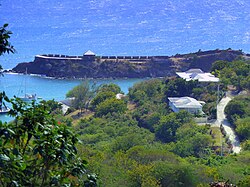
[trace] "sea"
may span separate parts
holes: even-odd
[[[124,94],[127,94],[130,88],[136,83],[140,82],[146,79],[89,79],[79,80],[73,79],[75,80],[65,79],[55,79],[47,77],[34,75],[26,75],[11,73],[6,73],[0,77],[0,92],[5,91],[6,94],[10,99],[15,97],[24,97],[25,93],[30,94],[35,94],[37,98],[37,103],[41,100],[50,100],[54,99],[56,101],[60,101],[65,100],[67,92],[76,86],[80,84],[86,80],[91,87],[97,87],[103,84],[108,84],[113,83],[118,85],[121,89]],[[8,122],[13,119],[7,115],[0,114],[0,121]],[[8,106],[11,107],[11,105]]]
[[[145,55],[173,55],[213,49],[240,49],[247,53],[250,53],[250,4],[248,0],[135,0],[25,0],[0,0],[0,26],[6,23],[9,23],[8,29],[12,31],[10,41],[16,50],[16,54],[5,54],[0,57],[0,64],[5,69],[11,69],[21,62],[29,62],[34,60],[35,55],[42,54],[82,55],[85,51],[90,50],[100,56]],[[40,77],[29,76],[27,79],[30,91],[35,91],[39,95],[45,99],[49,99],[54,98],[58,100],[62,99],[67,91],[79,83],[77,80],[57,80]],[[24,75],[17,75],[9,74],[0,78],[6,92],[11,95],[16,94]],[[115,80],[125,91],[138,80],[126,80]],[[101,83],[105,80],[92,80]]]

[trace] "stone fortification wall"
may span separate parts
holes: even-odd
[[[46,59],[81,59],[84,57],[82,56],[71,56],[67,55],[55,54],[45,54],[41,55],[36,55],[35,58]]]
[[[36,55],[35,59],[45,59],[50,60],[48,59],[59,60],[79,60],[84,62],[87,61],[95,61],[96,59],[105,60],[125,60],[130,61],[132,62],[137,60],[146,61],[163,62],[167,60],[168,61],[170,57],[168,56],[121,56],[123,55],[118,56],[112,55],[114,56],[100,56],[90,55],[74,56],[58,54],[44,54],[40,55]],[[181,55],[181,54],[176,55],[173,57],[179,57],[186,58],[186,57],[191,55],[192,57],[193,55],[200,56],[208,56],[209,59],[211,55],[214,56],[218,56],[218,54],[223,54],[227,53],[236,55],[241,55],[243,54],[241,50],[230,50],[232,49],[223,50],[215,49],[217,50],[203,51],[199,50],[199,51],[195,53],[185,54]]]
[[[100,59],[122,59],[126,60],[141,59],[142,60],[146,59],[150,59],[153,57],[151,56],[99,56]]]
[[[160,59],[167,59],[170,57],[166,56],[95,56],[95,58],[104,59],[113,59],[136,60],[143,60]],[[73,56],[57,54],[43,54],[41,55],[36,55],[35,59],[36,58],[40,58],[53,59],[84,59],[90,56]]]
[[[210,71],[213,62],[219,60],[231,61],[239,57],[242,52],[241,51],[221,50],[214,50],[212,51],[200,51],[196,53],[183,54],[181,57],[173,56],[126,56],[122,55],[104,56],[97,56],[91,52],[87,52],[80,56],[75,56],[56,54],[50,54],[36,55],[34,62],[29,62],[19,63],[13,70],[13,72],[22,73],[28,69],[28,73],[37,74],[42,74],[51,77],[84,78],[125,78],[159,77],[174,76],[176,71],[185,71],[191,68],[198,68],[204,71]]]

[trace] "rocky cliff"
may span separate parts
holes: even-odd
[[[201,51],[194,53],[171,56],[151,56],[146,58],[134,57],[127,58],[125,57],[120,58],[118,57],[100,57],[96,56],[93,58],[84,58],[78,57],[73,58],[62,55],[56,57],[42,56],[36,57],[33,62],[21,63],[14,67],[12,71],[19,73],[24,73],[27,68],[28,73],[45,75],[50,77],[63,78],[133,78],[156,77],[172,76],[177,71],[185,71],[191,68],[199,68],[205,71],[210,71],[213,62],[219,60],[232,61],[239,57],[244,55],[241,51],[233,50],[213,50],[209,51]]]

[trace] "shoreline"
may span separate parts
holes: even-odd
[[[35,76],[44,77],[52,79],[75,80],[96,79],[94,80],[119,79],[137,79],[158,78],[174,76],[176,72],[183,72],[189,69],[200,69],[205,72],[210,72],[212,65],[215,61],[222,60],[230,62],[241,56],[243,57],[247,55],[239,50],[233,50],[231,49],[223,50],[219,50],[199,51],[194,53],[184,54],[177,54],[174,56],[111,56],[104,56],[100,57],[89,51],[79,58],[75,59],[76,56],[72,56],[60,55],[36,55],[34,61],[19,63],[17,66],[10,70],[5,70],[5,72],[20,73],[28,72],[30,75]]]
[[[28,75],[34,77],[38,77],[46,79],[57,80],[125,80],[142,79],[146,80],[151,79],[162,79],[166,77],[152,77],[136,78],[130,78],[126,77],[122,78],[75,78],[59,77],[50,77],[45,75],[39,74],[32,74],[18,73],[10,71],[8,72],[3,72],[3,74],[18,75]]]

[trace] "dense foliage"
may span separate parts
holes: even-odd
[[[52,102],[48,102],[43,101],[40,103],[33,102],[29,104],[23,102],[17,98],[10,100],[2,93],[0,99],[12,103],[12,107],[10,114],[16,119],[9,124],[0,122],[0,182],[1,186],[70,186],[83,186],[88,183],[86,175],[86,166],[87,162],[77,156],[76,144],[79,140],[74,133],[64,124],[59,121],[56,121],[54,116],[52,115],[50,106]]]
[[[4,123],[0,120],[0,185],[4,187],[33,186],[77,186],[94,187],[97,183],[95,175],[87,175],[86,167],[87,161],[77,156],[76,144],[79,140],[74,133],[64,124],[56,120],[54,114],[58,114],[61,107],[56,101],[43,101],[39,103],[31,102],[33,103],[25,103],[18,98],[10,99],[5,95],[5,92],[0,92],[0,110],[8,103],[12,105],[9,114],[15,119],[9,123]],[[14,53],[15,51],[13,47],[9,42],[9,38],[12,33],[5,28],[9,25],[7,24],[0,28],[0,56],[5,53]]]
[[[94,90],[92,89],[87,81],[85,81],[83,82],[69,91],[66,95],[67,98],[71,98],[71,103],[74,108],[79,109],[81,113],[83,109],[87,109],[91,100],[92,97],[94,93]]]
[[[240,91],[246,89],[250,89],[250,62],[242,59],[236,61],[230,62],[218,61],[213,64],[212,69],[217,76],[219,76],[219,77],[223,84],[228,85],[232,85],[236,87],[238,91]]]
[[[227,117],[234,126],[235,124],[235,129],[237,133],[238,133],[241,140],[249,140],[250,138],[250,100],[249,95],[245,96],[239,96],[234,98],[227,106],[225,110]]]
[[[4,24],[1,28],[0,26],[0,56],[4,54],[5,53],[14,53],[15,51],[14,47],[13,47],[9,41],[10,37],[12,33],[11,31],[7,30],[8,24]]]
[[[214,63],[212,69],[216,75],[218,75],[225,86],[229,86],[230,90],[233,95],[238,93],[240,95],[233,98],[226,107],[225,110],[226,115],[231,124],[235,125],[235,130],[239,136],[240,140],[242,141],[243,149],[250,150],[249,146],[250,130],[249,132],[250,126],[249,120],[250,114],[250,101],[249,97],[250,83],[250,62],[244,59],[240,59],[232,62],[218,61]]]
[[[202,85],[196,82],[184,83],[179,79],[163,80],[165,79],[152,79],[137,84],[130,88],[128,96],[123,102],[127,102],[127,110],[122,112],[116,110],[98,115],[97,107],[93,108],[95,115],[87,118],[81,119],[74,127],[79,136],[85,147],[78,147],[82,155],[90,161],[90,166],[95,172],[99,174],[101,186],[164,186],[207,186],[210,182],[220,180],[227,180],[240,186],[249,186],[249,157],[250,153],[246,151],[237,156],[230,155],[225,151],[222,158],[215,145],[215,141],[213,133],[209,126],[199,126],[193,122],[193,116],[184,111],[177,113],[173,113],[170,109],[167,103],[167,98],[175,87],[175,92],[181,96],[191,96],[199,99],[203,99],[207,102],[215,102],[218,96],[214,96],[217,90],[217,86],[213,84],[206,84],[206,88],[202,89]],[[116,101],[114,92],[108,90],[97,93],[93,100],[100,101],[98,105],[105,103],[103,111],[108,110],[114,104],[108,100]],[[187,88],[194,90],[191,93]],[[182,91],[182,87],[187,91]]]
[[[50,112],[44,116],[51,116],[42,119],[35,117],[36,121],[52,120],[54,128],[49,129],[48,133],[51,133],[51,140],[55,136],[60,135],[61,129],[68,128],[63,124],[66,122],[68,126],[73,126],[79,137],[82,144],[78,144],[77,149],[82,160],[88,160],[88,169],[98,174],[100,186],[143,186],[148,187],[163,186],[207,186],[211,181],[227,180],[240,186],[249,186],[249,158],[250,154],[249,151],[244,151],[239,155],[235,156],[224,153],[224,157],[219,156],[218,151],[214,147],[214,138],[209,126],[199,126],[193,122],[193,116],[184,111],[177,113],[173,113],[170,109],[167,103],[168,92],[169,87],[178,88],[181,96],[182,91],[179,86],[174,84],[182,84],[180,80],[174,80],[154,79],[139,83],[130,89],[128,94],[129,98],[125,98],[120,100],[116,99],[115,94],[119,92],[108,88],[108,85],[102,86],[106,89],[97,89],[97,92],[90,103],[90,108],[94,114],[80,119],[72,124],[72,119],[62,116],[56,108],[61,108],[53,101],[41,104],[38,108],[49,105],[58,112]],[[67,173],[70,176],[60,175],[65,177],[57,178],[59,182],[66,183],[77,184],[87,179],[85,175],[79,176]],[[216,86],[209,84],[205,93],[200,94],[190,93],[192,97],[205,98],[217,90]],[[67,167],[69,172],[72,165],[77,163],[77,157],[75,154],[67,158],[69,162]],[[62,149],[55,149],[58,144],[55,141],[51,150],[52,155]],[[33,143],[29,151],[40,141],[33,137],[32,140]],[[192,89],[201,88],[201,86],[194,81],[189,83],[198,85]],[[84,184],[95,184],[95,176],[90,177],[93,181]],[[32,159],[34,152],[28,152],[27,148],[28,157]],[[44,183],[48,184],[54,176],[50,176]],[[41,155],[36,160],[37,164],[43,160]],[[58,174],[56,170],[58,166],[53,165],[52,169],[56,169],[53,173]],[[87,170],[84,161],[82,167],[84,172]],[[27,118],[34,122],[33,115]],[[246,139],[245,148],[250,147]],[[118,110],[118,106],[122,106],[123,110]],[[41,184],[42,180],[37,180],[37,184]],[[61,164],[60,169],[66,166]],[[37,106],[32,106],[29,110],[34,110],[32,108]],[[57,159],[52,156],[50,159]],[[120,103],[117,107],[115,103]],[[21,117],[18,121],[22,122]],[[61,173],[66,170],[60,170]],[[45,137],[44,141],[48,141]],[[39,151],[36,154],[40,155]]]
[[[11,31],[7,30],[8,24],[4,24],[1,28],[0,26],[0,56],[6,53],[14,53],[15,51],[14,47],[11,44],[9,40],[12,33]],[[2,66],[0,64],[0,70],[2,70]]]

